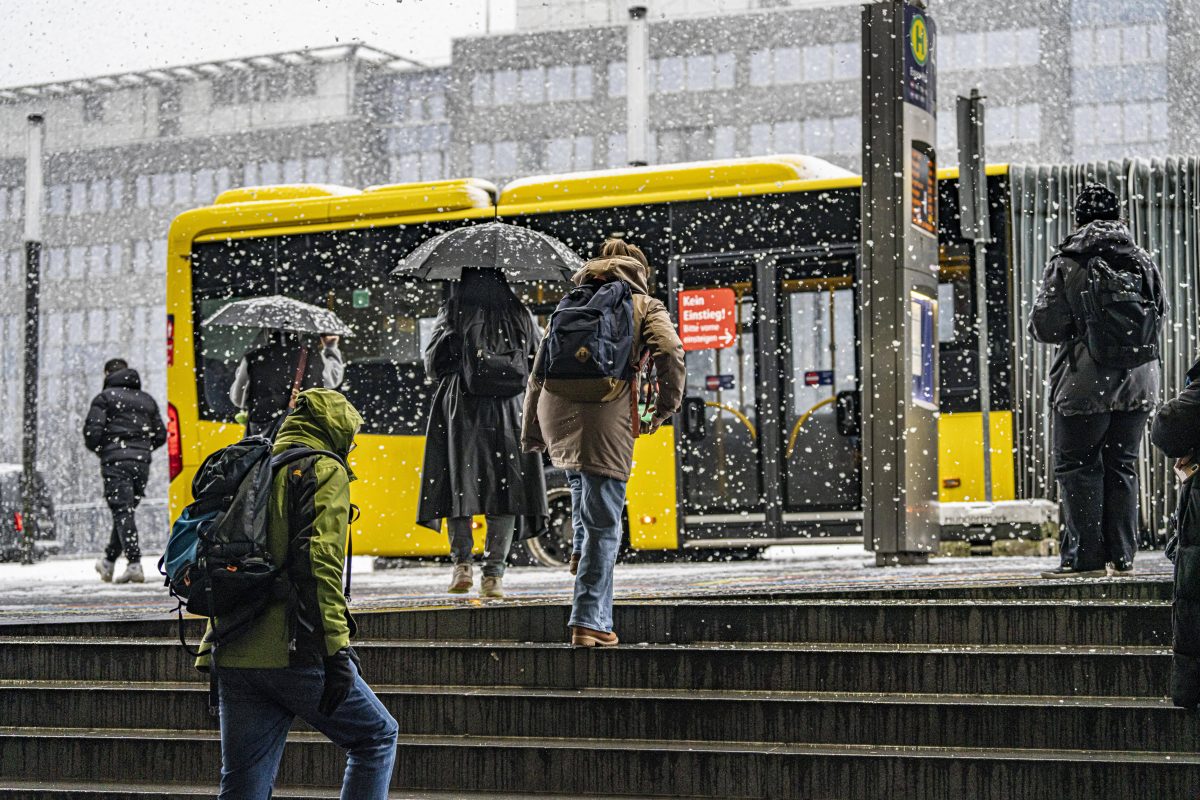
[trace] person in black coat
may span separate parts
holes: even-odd
[[[142,389],[139,375],[121,359],[112,359],[105,364],[104,388],[93,400],[85,420],[83,432],[86,447],[100,457],[105,499],[113,516],[112,532],[104,556],[97,560],[95,567],[103,581],[112,582],[116,559],[124,552],[127,562],[126,571],[114,581],[120,583],[144,581],[135,515],[135,511],[145,493],[152,453],[167,441],[166,429],[155,400]]]
[[[1042,286],[1031,313],[1030,332],[1037,341],[1057,345],[1049,376],[1053,422],[1054,473],[1059,484],[1063,515],[1059,569],[1044,573],[1044,577],[1106,575],[1109,564],[1119,574],[1132,571],[1138,528],[1138,488],[1137,459],[1149,415],[1158,400],[1160,376],[1157,358],[1128,369],[1100,364],[1085,344],[1086,316],[1083,297],[1089,260],[1099,256],[1115,270],[1146,275],[1145,295],[1156,298],[1160,321],[1167,312],[1160,273],[1149,254],[1134,243],[1129,227],[1120,218],[1120,201],[1106,186],[1087,184],[1077,200],[1074,211],[1077,230],[1067,237],[1045,269]]]
[[[272,331],[267,342],[251,350],[241,359],[229,392],[229,400],[238,408],[246,412],[247,435],[264,434],[274,429],[278,421],[288,411],[299,366],[300,351],[304,351],[305,368],[296,393],[312,388],[338,388],[344,375],[342,356],[337,346],[339,337],[335,335],[323,335],[318,337],[307,337],[292,332]]]
[[[1151,430],[1151,442],[1168,456],[1176,459],[1175,472],[1182,481],[1175,523],[1175,534],[1167,548],[1167,555],[1174,561],[1173,628],[1173,652],[1171,692],[1175,705],[1186,708],[1200,707],[1200,483],[1194,477],[1200,455],[1200,361],[1187,372],[1187,384],[1178,397],[1164,404],[1155,417]]]
[[[437,382],[428,419],[417,522],[436,531],[446,518],[454,567],[449,593],[465,593],[472,587],[473,516],[485,515],[487,527],[480,597],[502,598],[502,578],[513,538],[527,538],[543,531],[548,511],[541,455],[521,452],[519,441],[524,390],[510,396],[495,397],[469,393],[464,376],[464,333],[470,328],[491,331],[504,348],[524,356],[526,377],[541,336],[529,312],[511,290],[501,272],[490,269],[466,269],[439,312],[425,357],[426,374]]]

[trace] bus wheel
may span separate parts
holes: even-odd
[[[534,565],[562,568],[568,565],[573,545],[573,530],[571,518],[571,501],[570,490],[566,488],[550,489],[547,496],[549,511],[547,533],[524,541],[525,547]]]

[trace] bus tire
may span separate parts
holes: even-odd
[[[549,511],[546,534],[525,540],[521,543],[530,565],[557,568],[564,568],[568,565],[572,549],[573,537],[573,529],[571,519],[571,497],[569,487],[554,487],[547,492],[547,500]]]

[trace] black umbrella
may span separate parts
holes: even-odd
[[[352,330],[332,311],[280,295],[275,295],[234,301],[224,306],[204,321],[202,325],[254,328],[317,334],[352,335]]]
[[[456,229],[427,240],[403,258],[391,274],[398,277],[428,280],[458,280],[464,268],[493,268],[501,271],[511,281],[566,281],[582,266],[583,260],[558,239],[526,227],[497,222],[490,222]]]

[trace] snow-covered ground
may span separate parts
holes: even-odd
[[[770,548],[763,559],[749,562],[684,562],[618,565],[615,584],[618,598],[682,595],[726,595],[822,589],[944,585],[965,582],[1023,581],[1039,580],[1039,572],[1057,565],[1057,558],[937,558],[928,566],[876,569],[872,555],[852,544]],[[158,617],[170,614],[174,607],[154,569],[158,554],[147,554],[142,562],[150,572],[144,585],[117,585],[101,583],[93,568],[94,558],[55,558],[30,566],[0,563],[0,621],[96,618]],[[373,570],[371,557],[355,557],[353,567],[353,605],[354,609],[395,607],[417,604],[479,602],[475,595],[451,596],[444,591],[450,577],[448,564],[424,564],[394,569]],[[504,582],[507,595],[513,599],[570,602],[572,578],[565,569],[510,568]],[[1141,553],[1136,570],[1142,575],[1167,576],[1171,566],[1160,553]]]

